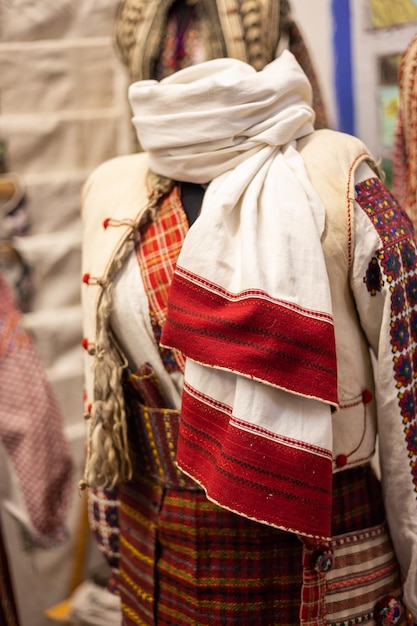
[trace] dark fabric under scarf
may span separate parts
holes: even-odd
[[[192,63],[192,59],[188,59],[187,48],[187,39],[191,30],[195,29],[196,15],[196,7],[187,3],[186,0],[177,0],[172,7],[168,15],[167,21],[167,25],[175,26],[175,36],[171,37],[165,37],[161,54],[155,65],[153,74],[157,79],[161,79],[166,76]]]
[[[181,201],[188,220],[189,226],[193,224],[197,218],[201,208],[205,190],[201,185],[190,183],[182,183],[180,189]]]

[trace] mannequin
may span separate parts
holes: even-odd
[[[416,504],[412,469],[413,449],[408,434],[415,418],[402,399],[409,396],[412,377],[403,380],[398,364],[403,358],[412,363],[416,337],[388,331],[393,320],[409,319],[389,289],[416,277],[416,252],[410,227],[396,201],[384,187],[372,156],[359,140],[328,130],[313,130],[312,92],[306,77],[293,55],[286,50],[257,73],[245,60],[226,59],[203,62],[156,81],[139,80],[128,90],[139,143],[145,152],[114,159],[94,171],[83,193],[84,247],[83,299],[86,360],[86,417],[90,423],[88,460],[82,487],[89,487],[91,524],[113,562],[122,603],[123,624],[162,625],[404,623],[409,610],[416,622]],[[254,271],[248,290],[266,294],[253,319],[262,312],[257,342],[238,341],[246,327],[232,310],[234,301],[244,316],[243,287],[232,293],[217,317],[217,294],[231,293],[222,280],[243,281]],[[270,274],[276,271],[280,284],[299,284],[286,280],[314,239],[310,263],[314,282],[302,276],[290,324],[275,328],[294,306],[270,294]],[[289,335],[288,350],[263,362],[265,367],[251,370],[259,343]],[[283,243],[302,237],[277,263],[271,262],[280,233],[275,220],[282,210]],[[222,339],[213,351],[205,320],[230,321],[229,331],[213,329]],[[293,365],[297,343],[304,342],[300,368],[311,365],[317,375],[296,375]],[[383,488],[370,466],[379,432]],[[274,186],[268,172],[281,173],[291,163],[292,183]],[[296,317],[308,308],[304,299],[322,297],[319,314]],[[240,388],[249,390],[243,414],[231,398],[240,398]],[[250,407],[273,407],[263,423]],[[408,264],[389,265],[391,253],[408,258]],[[294,210],[304,207],[302,220],[288,213],[288,197]],[[317,227],[317,239],[306,225],[312,214]],[[245,215],[258,220],[254,229],[245,229]],[[416,315],[411,292],[406,292],[410,316]],[[369,356],[370,349],[379,357],[375,374]],[[119,521],[116,525],[111,513],[120,501]],[[299,333],[295,318],[313,330]],[[201,313],[192,306],[196,292],[202,304]],[[217,281],[204,273],[214,267]],[[265,234],[254,246],[252,234]],[[231,329],[241,328],[236,342]],[[289,416],[278,427],[276,417]],[[245,246],[234,248],[242,235]],[[267,317],[277,303],[276,317]],[[247,115],[238,115],[243,102]],[[236,354],[246,357],[237,366]]]

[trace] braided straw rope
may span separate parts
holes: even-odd
[[[94,398],[89,413],[85,416],[89,421],[89,435],[87,457],[84,475],[79,484],[79,489],[84,489],[88,486],[112,488],[120,481],[129,480],[132,476],[132,467],[129,450],[127,420],[122,385],[123,373],[127,366],[127,362],[118,346],[110,326],[110,314],[113,306],[115,278],[125,263],[127,258],[133,251],[138,240],[140,228],[155,218],[161,199],[173,188],[173,180],[148,172],[148,183],[150,190],[148,203],[138,225],[134,227],[115,254],[102,284],[97,308],[95,349],[93,351]]]

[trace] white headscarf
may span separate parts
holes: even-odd
[[[311,87],[305,75],[291,53],[286,51],[276,60],[258,72],[245,63],[234,59],[217,59],[189,67],[161,81],[149,80],[134,83],[129,90],[129,98],[134,115],[133,120],[141,145],[149,154],[151,168],[158,173],[174,179],[206,184],[222,173],[235,167],[251,155],[268,146],[273,149],[282,146],[313,131],[314,113],[311,107]]]

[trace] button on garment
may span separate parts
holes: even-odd
[[[313,555],[312,560],[312,567],[316,572],[320,573],[324,573],[329,572],[332,568],[335,560],[333,551],[331,547],[326,545],[321,545]]]
[[[375,607],[374,616],[376,623],[382,626],[391,626],[399,623],[403,615],[403,606],[401,601],[396,596],[388,595],[381,598]]]

